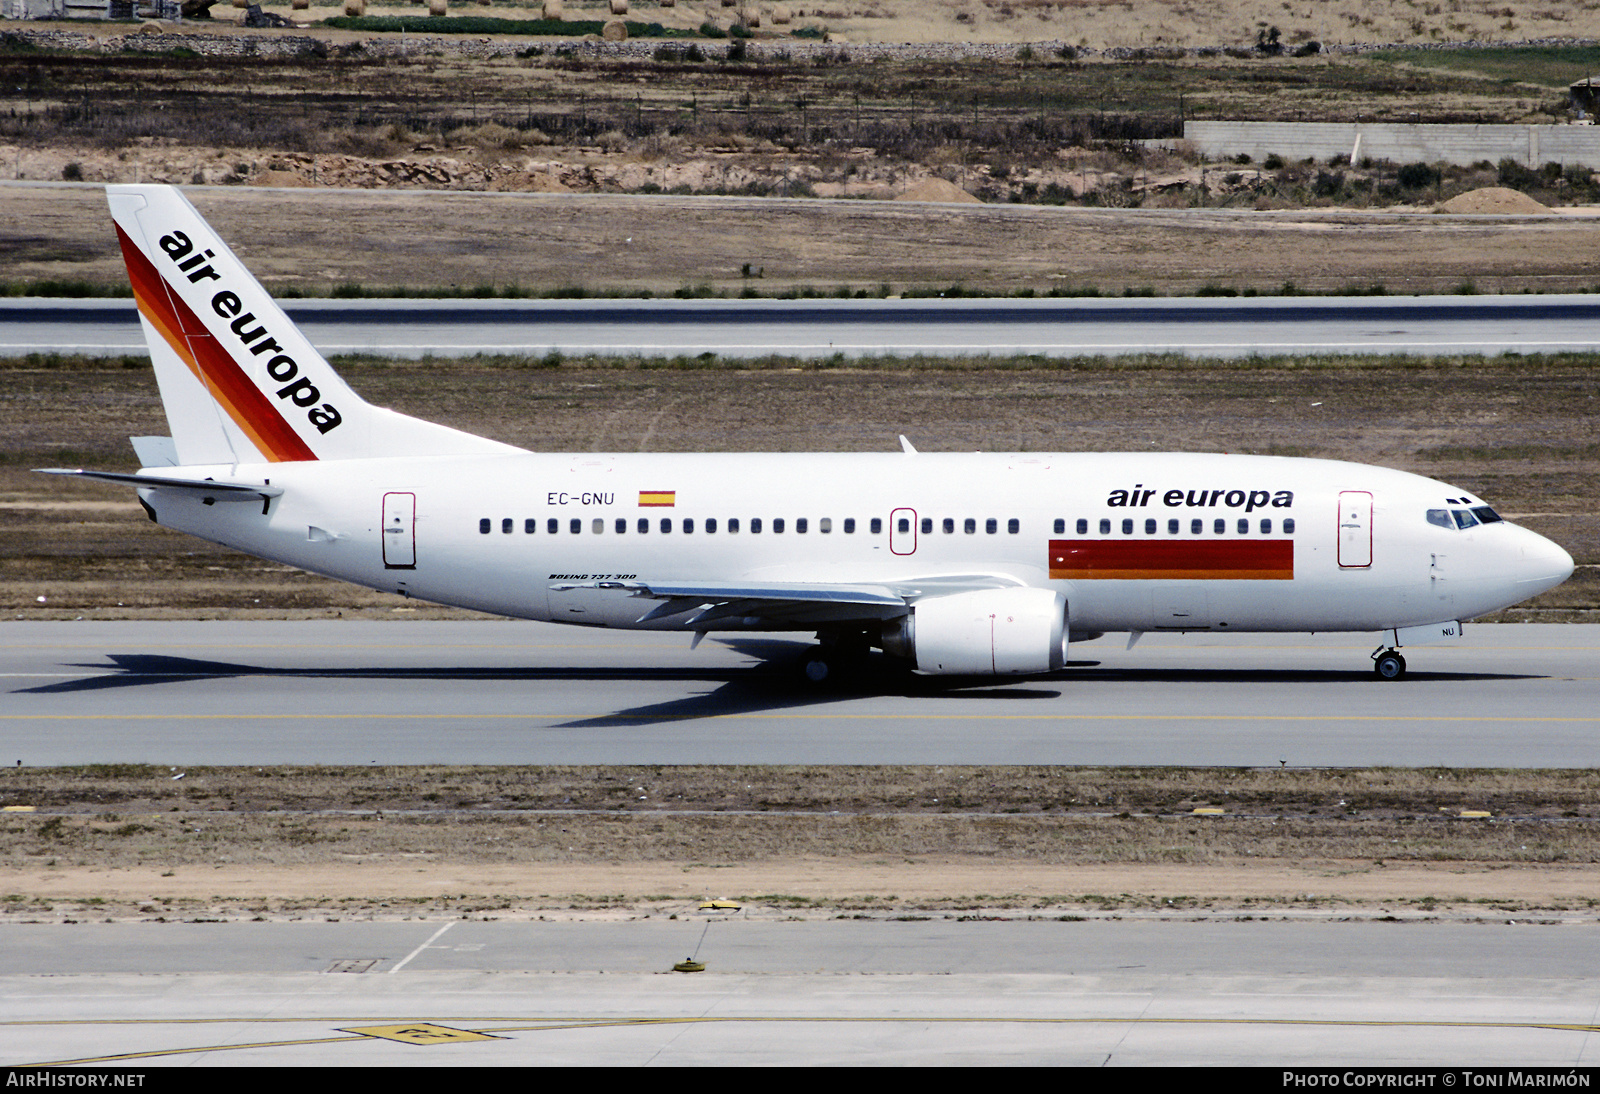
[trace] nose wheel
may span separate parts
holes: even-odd
[[[1380,679],[1389,680],[1394,680],[1402,678],[1406,671],[1406,662],[1404,658],[1397,650],[1390,648],[1381,648],[1372,654],[1374,672]]]

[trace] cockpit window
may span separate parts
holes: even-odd
[[[1425,514],[1428,523],[1448,529],[1466,529],[1482,524],[1504,522],[1502,518],[1490,506],[1474,506],[1470,508],[1428,509]]]

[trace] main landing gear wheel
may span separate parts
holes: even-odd
[[[809,684],[823,686],[836,676],[836,666],[833,658],[825,647],[818,646],[807,652],[802,665],[802,675]]]
[[[1374,672],[1380,679],[1389,680],[1394,680],[1402,678],[1406,671],[1406,661],[1398,651],[1390,649],[1374,654]]]

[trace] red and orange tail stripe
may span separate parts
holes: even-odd
[[[1294,543],[1291,539],[1129,540],[1050,540],[1049,545],[1049,576],[1053,579],[1094,580],[1292,580],[1294,576]]]
[[[144,317],[148,320],[269,462],[316,460],[316,455],[232,356],[225,351],[179,295],[171,290],[154,266],[119,226],[117,231],[137,306]]]

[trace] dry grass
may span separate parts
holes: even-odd
[[[1175,160],[1135,143],[1143,138],[1178,139],[1184,119],[1407,120],[1492,123],[1566,120],[1565,83],[1596,68],[1600,50],[1546,46],[1512,66],[1471,50],[1445,64],[1431,51],[1302,58],[1169,57],[1164,49],[1134,60],[1067,60],[1055,49],[1007,51],[1001,58],[866,57],[819,65],[803,55],[774,55],[756,64],[563,57],[552,43],[537,56],[475,57],[478,38],[426,43],[404,57],[381,57],[344,34],[344,48],[292,58],[169,56],[122,48],[115,40],[90,57],[0,49],[0,174],[25,179],[599,193],[677,193],[887,198],[937,174],[988,201],[1154,208],[1334,205],[1380,208],[1454,196],[1454,179],[1427,196],[1398,183],[1394,166],[1341,172],[1339,185],[1294,171],[1200,171],[1192,154]],[[1596,188],[1587,170],[1564,186],[1540,186],[1539,201],[1561,204],[1595,201]],[[1095,153],[1100,171],[1084,170],[1083,151]],[[1237,29],[1253,39],[1257,15]],[[937,23],[937,4],[916,18]]]
[[[824,28],[836,42],[949,42],[1034,43],[1055,41],[1091,47],[1253,46],[1259,30],[1275,24],[1290,47],[1314,38],[1325,43],[1475,41],[1512,40],[1582,35],[1593,25],[1597,5],[1591,0],[1568,5],[1508,5],[1502,0],[1381,0],[1325,5],[1254,0],[1213,0],[1209,4],[1182,0],[1152,0],[1136,5],[1117,0],[838,0],[822,6],[793,8],[792,28]],[[733,13],[712,5],[682,5],[670,10],[643,3],[628,17],[686,29],[699,26],[709,16],[726,25]],[[456,0],[450,13],[528,20],[540,17],[539,4],[497,3],[488,10]],[[564,5],[567,19],[607,19],[606,2],[573,0]],[[415,16],[419,10],[407,0],[375,0],[368,4],[368,14]],[[298,19],[323,19],[343,13],[340,5],[315,3]],[[426,19],[417,19],[417,32],[426,34]],[[218,20],[233,18],[233,11],[221,11]],[[272,5],[287,15],[287,5]]]
[[[1600,852],[1595,840],[1600,775],[1590,771],[1238,770],[929,767],[191,768],[182,772],[128,765],[0,772],[0,804],[40,810],[0,816],[0,912],[11,918],[335,914],[532,914],[553,908],[679,907],[686,896],[711,891],[779,910],[1081,909],[1378,906],[1593,910],[1581,895]],[[1463,809],[1490,810],[1493,820],[1460,819]],[[1069,888],[1114,880],[1117,888],[1100,892]],[[1225,809],[1225,816],[1194,816],[1206,805]]]

